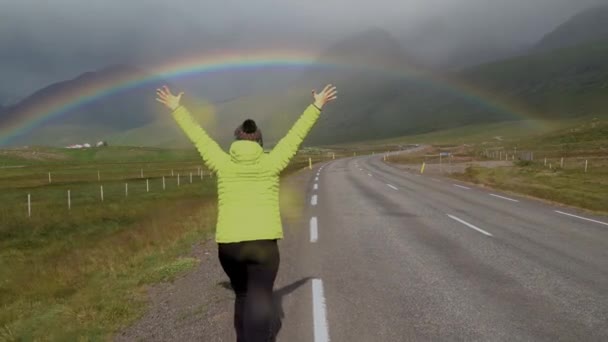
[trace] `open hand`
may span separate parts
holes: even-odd
[[[316,94],[316,90],[314,90],[312,92],[314,99],[314,104],[317,108],[321,109],[324,105],[336,99],[337,97],[337,92],[336,87],[330,84],[326,86],[325,87],[322,92]]]
[[[165,84],[161,89],[157,89],[157,96],[156,101],[157,101],[163,104],[172,111],[173,111],[179,107],[181,98],[184,93],[180,92],[177,96],[172,94],[169,88]]]

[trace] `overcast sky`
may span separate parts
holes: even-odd
[[[114,63],[131,63],[144,64],[168,58],[175,55],[218,48],[248,48],[292,45],[316,50],[346,35],[372,27],[384,28],[404,43],[404,49],[412,54],[437,53],[437,46],[453,48],[471,41],[485,39],[502,46],[531,44],[572,15],[592,5],[606,3],[608,0],[329,0],[322,1],[302,0],[104,0],[0,0],[0,103],[19,99],[40,88],[54,82],[74,77],[85,71],[98,69]]]

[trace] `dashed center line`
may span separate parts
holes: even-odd
[[[596,220],[583,217],[567,213],[556,210],[554,211],[560,214],[569,216],[584,220],[600,224],[608,226],[608,223]]]
[[[314,342],[329,342],[328,325],[326,315],[326,309],[324,293],[323,288],[323,284],[321,279],[312,279],[313,313],[314,337]]]
[[[314,185],[313,189],[316,190],[318,189],[318,184],[314,184]]]
[[[491,236],[493,235],[489,233],[484,230],[477,227],[457,217],[447,214],[447,216],[454,220],[459,222],[487,236]]]
[[[390,184],[386,184],[387,186],[397,191],[400,190],[398,188]]]
[[[315,181],[318,181],[319,179],[318,175],[315,179]]]
[[[372,177],[372,174],[368,173],[368,176],[371,177]]]
[[[318,222],[317,217],[312,217],[310,221],[310,242],[312,243],[316,243],[318,240]]]
[[[470,190],[471,188],[464,186],[456,184],[452,184],[456,187],[458,187],[463,189]]]
[[[314,206],[318,205],[317,204],[317,195],[313,195],[311,199],[311,204]]]
[[[499,198],[510,201],[515,202],[519,202],[519,200],[517,200],[506,197],[495,194],[488,194],[491,196]]]

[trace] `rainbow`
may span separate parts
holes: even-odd
[[[269,67],[303,67],[308,66],[339,67],[351,67],[397,75],[406,78],[411,78],[428,85],[446,89],[463,97],[497,111],[505,112],[522,117],[533,116],[530,112],[514,104],[509,104],[504,101],[473,87],[442,78],[420,71],[409,65],[394,67],[379,65],[369,65],[340,61],[318,63],[318,55],[304,51],[292,51],[267,50],[263,51],[226,51],[174,60],[164,64],[150,67],[145,69],[151,74],[141,75],[121,75],[89,86],[76,91],[64,92],[54,97],[23,110],[4,122],[0,121],[0,145],[8,143],[12,139],[26,133],[50,120],[78,107],[109,95],[161,79],[167,79],[194,74],[201,74],[226,70],[251,69]]]

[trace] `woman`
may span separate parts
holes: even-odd
[[[320,93],[312,92],[314,101],[305,111],[289,132],[270,153],[265,154],[262,147],[262,134],[253,120],[247,120],[235,130],[236,141],[232,143],[228,154],[223,151],[193,119],[188,110],[179,104],[183,93],[174,96],[167,86],[157,90],[157,100],[171,110],[174,118],[199,151],[206,164],[218,177],[219,210],[216,231],[219,259],[236,295],[234,314],[234,325],[238,341],[272,341],[272,292],[279,265],[279,253],[277,241],[283,237],[279,206],[279,175],[288,164],[320,115],[322,108],[337,97],[336,88],[328,84]]]

